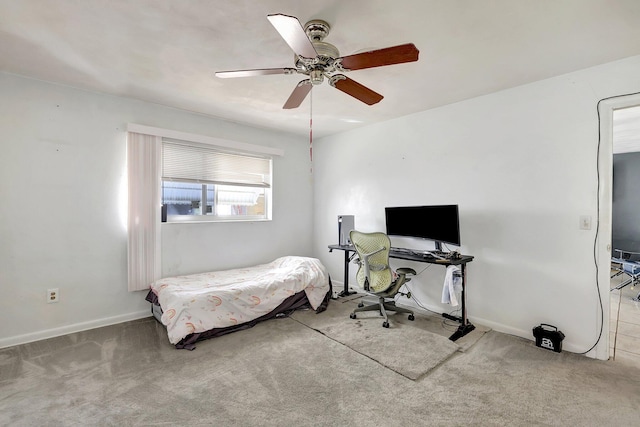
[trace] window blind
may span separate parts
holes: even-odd
[[[271,184],[271,158],[229,153],[207,147],[180,142],[163,140],[163,167],[162,174],[164,180],[170,180],[227,185],[239,185],[255,187],[270,188]]]

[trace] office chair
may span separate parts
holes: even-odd
[[[394,296],[399,293],[410,298],[410,294],[404,294],[398,291],[403,284],[412,280],[405,275],[416,275],[415,269],[407,268],[398,268],[395,273],[389,266],[389,254],[391,246],[390,239],[386,234],[378,232],[372,233],[363,233],[352,229],[350,233],[350,239],[356,250],[358,258],[356,262],[359,266],[356,276],[357,283],[369,294],[378,298],[378,303],[366,306],[362,303],[350,314],[350,319],[356,319],[356,312],[371,311],[379,311],[384,318],[383,327],[389,328],[387,310],[399,313],[409,313],[408,320],[414,320],[415,318],[412,310],[396,306]]]
[[[628,278],[615,287],[610,290],[619,290],[631,284],[631,288],[640,283],[640,262],[632,260],[632,257],[640,255],[640,253],[621,250],[619,249],[614,249],[614,252],[618,252],[618,256],[613,256],[611,266],[613,272],[610,278],[613,278],[623,274],[629,277]],[[640,293],[633,299],[636,301],[640,300]]]

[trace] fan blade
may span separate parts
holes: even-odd
[[[279,74],[293,74],[298,71],[294,68],[274,68],[270,69],[258,69],[242,70],[226,71],[216,72],[214,76],[221,78],[228,78],[247,77],[267,75]]]
[[[274,14],[266,16],[285,41],[296,54],[303,57],[312,59],[316,57],[317,53],[313,45],[309,39],[299,21],[296,17],[279,14]]]
[[[331,77],[329,81],[330,84],[339,90],[369,105],[377,103],[383,99],[383,96],[347,77],[343,75],[339,74]]]
[[[337,59],[345,70],[357,70],[375,67],[384,66],[417,61],[419,52],[413,43],[391,47],[347,56]]]
[[[299,107],[302,102],[306,97],[312,88],[311,80],[309,79],[300,81],[284,105],[282,109],[291,109]]]

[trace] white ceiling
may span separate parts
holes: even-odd
[[[309,135],[309,98],[296,110],[281,109],[297,82],[306,77],[299,75],[279,75],[232,79],[214,78],[214,71],[254,68],[293,67],[293,53],[266,18],[267,14],[282,13],[298,17],[302,24],[311,19],[323,19],[333,27],[326,41],[335,45],[343,56],[359,52],[413,42],[421,52],[418,62],[350,72],[347,76],[386,96],[381,102],[370,107],[325,84],[313,90],[313,135],[318,137],[401,116],[631,56],[640,54],[640,1],[633,0],[295,0],[0,0],[0,70],[71,86],[144,100],[242,123]]]

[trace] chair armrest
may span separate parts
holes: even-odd
[[[415,275],[417,274],[415,270],[411,268],[402,267],[397,269],[396,270],[397,274],[406,275],[408,274]]]

